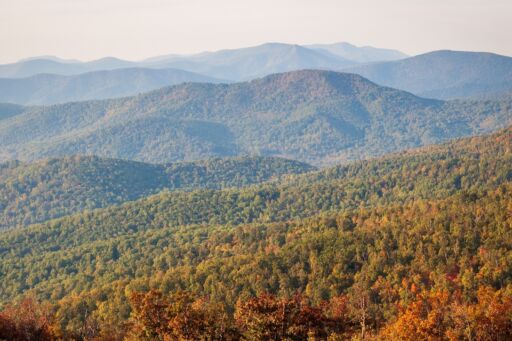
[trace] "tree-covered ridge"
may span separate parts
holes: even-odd
[[[122,205],[66,217],[20,231],[8,231],[0,234],[0,274],[6,278],[0,291],[5,301],[33,287],[46,296],[59,290],[59,297],[73,291],[91,287],[100,276],[82,276],[98,267],[95,255],[104,254],[116,258],[121,254],[115,240],[130,240],[128,248],[138,243],[144,235],[164,233],[134,249],[136,259],[153,263],[155,259],[145,254],[153,245],[169,247],[169,253],[178,248],[169,244],[178,229],[194,231],[186,226],[195,224],[205,229],[220,225],[224,228],[241,224],[281,222],[314,216],[321,212],[325,213],[393,205],[412,204],[419,200],[443,199],[461,192],[470,192],[472,196],[509,182],[512,178],[512,128],[493,135],[466,139],[444,145],[373,161],[361,162],[348,166],[293,177],[282,184],[273,183],[241,189],[211,190],[196,190],[188,192],[163,192],[157,195]],[[118,272],[99,267],[109,279],[137,278],[148,271],[139,272],[140,266],[124,263],[128,268]],[[174,266],[179,258],[189,252],[195,254],[199,250],[180,250],[175,258],[162,263],[165,268]],[[202,245],[209,237],[199,235],[191,239]],[[63,279],[70,281],[63,287]],[[114,261],[111,265],[120,266]]]
[[[379,86],[359,76],[326,71],[305,70],[272,75],[249,82],[230,84],[208,84],[190,83],[162,89],[137,96],[112,100],[72,103],[43,107],[27,107],[20,113],[0,122],[0,138],[3,142],[0,158],[30,160],[41,158],[80,154],[89,154],[158,163],[204,159],[216,156],[257,155],[273,155],[320,164],[331,164],[439,142],[452,138],[489,132],[512,123],[510,101],[448,102],[420,98],[406,92]]]
[[[241,187],[270,180],[286,174],[303,173],[315,168],[300,162],[276,158],[248,157],[159,165],[115,159],[107,159],[91,156],[77,156],[57,159],[50,159],[32,163],[8,162],[0,165],[0,229],[10,227],[27,225],[74,213],[121,203],[154,194],[164,189],[173,190],[179,189],[210,188],[218,189],[232,187]]]
[[[214,158],[190,162],[182,162],[172,163],[165,166],[165,173],[169,185],[165,188],[172,189],[186,189],[209,188],[209,189],[238,188],[277,179],[285,180],[280,176],[307,173],[317,170],[316,168],[308,164],[302,162],[280,158],[272,157],[238,157],[236,158]]]

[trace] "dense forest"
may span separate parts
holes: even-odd
[[[424,340],[508,340],[512,335],[512,127],[492,135],[476,137],[309,173],[289,176],[279,181],[239,188],[216,187],[186,191],[167,191],[118,206],[84,212],[20,229],[0,233],[0,298],[4,306],[0,319],[0,338],[17,338],[24,333],[38,333],[40,339],[116,340],[156,340],[233,339],[264,340],[347,339]]]
[[[163,190],[190,190],[200,188],[209,188],[216,189],[234,187],[241,187],[277,179],[287,174],[298,174],[314,170],[314,167],[295,161],[277,158],[251,157],[212,159],[205,161],[175,163],[164,165],[158,165],[115,159],[105,159],[92,156],[79,156],[39,161],[34,163],[8,162],[0,164],[0,229],[23,226],[82,211],[118,204],[153,194]]]

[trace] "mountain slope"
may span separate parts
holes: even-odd
[[[269,43],[261,45],[245,48],[202,53],[197,55],[183,57],[171,56],[168,59],[164,57],[146,64],[151,67],[171,67],[195,72],[217,78],[238,81],[248,80],[275,73],[304,69],[327,69],[338,70],[356,63],[336,55],[329,53],[320,52],[297,45],[293,45],[277,43]]]
[[[299,176],[283,183],[272,183],[244,189],[210,190],[165,193],[123,205],[63,218],[23,230],[0,233],[0,275],[8,276],[0,285],[1,300],[11,299],[31,288],[42,297],[58,299],[72,292],[76,294],[94,288],[112,299],[112,283],[117,280],[122,292],[128,287],[139,290],[152,286],[167,291],[187,289],[234,304],[239,296],[260,290],[288,293],[309,291],[319,301],[349,289],[357,279],[354,275],[366,267],[366,280],[379,281],[379,276],[400,284],[404,277],[391,275],[406,264],[408,269],[440,285],[456,264],[463,267],[476,265],[463,257],[454,261],[451,257],[462,248],[472,255],[482,246],[486,251],[505,249],[510,237],[510,200],[512,173],[512,128],[490,136],[470,138],[447,144]],[[509,264],[500,263],[490,254],[482,262],[502,271],[497,274],[484,267],[481,275],[484,282],[498,275],[509,281]],[[431,273],[415,266],[420,258],[427,254],[439,264]]]
[[[335,55],[337,55],[343,58],[360,63],[364,63],[388,61],[403,59],[409,56],[399,51],[388,49],[377,48],[370,46],[366,46],[358,47],[349,43],[343,42],[330,44],[321,44],[307,45],[304,47],[322,51],[327,51]]]
[[[170,190],[188,190],[200,188],[214,188],[241,187],[270,180],[286,174],[296,174],[314,170],[312,166],[294,161],[274,158],[257,158],[216,159],[191,163],[178,163],[166,165],[159,165],[112,159],[103,159],[96,157],[72,157],[60,159],[50,159],[31,164],[16,162],[0,164],[0,230],[35,223],[78,212],[117,204],[153,194],[165,189]]]
[[[0,101],[5,102],[23,104],[50,104],[97,99],[102,99],[128,96],[157,89],[166,86],[187,82],[212,82],[219,83],[216,79],[185,71],[174,69],[161,69],[130,68],[105,71],[89,72],[72,76],[64,76],[52,74],[41,74],[26,78],[0,78]]]
[[[215,156],[253,155],[278,156],[318,164],[326,164],[367,157],[441,141],[452,138],[488,132],[508,124],[512,118],[511,101],[495,102],[446,102],[419,98],[408,93],[376,85],[359,76],[325,71],[310,71],[306,70],[273,75],[249,82],[233,84],[184,84],[133,97],[110,100],[73,103],[43,107],[28,107],[21,113],[0,121],[1,159],[32,160],[47,157],[86,154],[158,163],[203,159]]]
[[[498,96],[505,92],[512,90],[512,58],[489,53],[450,51],[437,51],[397,61],[358,66],[344,70],[359,74],[377,83],[408,91],[424,97],[444,99],[459,98],[482,98]]]

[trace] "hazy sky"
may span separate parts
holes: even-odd
[[[114,56],[131,60],[169,53],[187,53],[249,46],[271,41],[294,43],[322,43],[346,41],[359,45],[369,45],[399,49],[411,55],[438,49],[490,51],[512,56],[512,0],[256,0],[6,0],[0,0],[0,63],[12,62],[21,58],[38,55],[56,55],[61,57],[88,60],[106,56]]]

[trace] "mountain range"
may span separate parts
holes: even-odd
[[[256,78],[269,72],[312,64],[317,68],[342,59],[334,50],[351,46],[303,48],[268,44],[263,51],[288,51],[285,57],[270,60],[254,51],[223,51],[194,58],[201,62],[186,62],[175,56],[152,59],[155,68],[134,67],[67,75],[40,75],[5,81],[3,93],[21,101],[48,103],[80,99],[84,101],[34,106],[0,103],[0,204],[0,339],[23,339],[12,334],[19,327],[25,340],[27,326],[42,320],[50,339],[144,339],[152,326],[161,325],[153,337],[166,339],[178,322],[184,325],[204,307],[212,307],[211,320],[193,323],[206,339],[234,334],[233,339],[258,339],[240,321],[241,307],[258,310],[258,300],[264,302],[261,322],[272,323],[282,313],[267,316],[275,296],[279,306],[291,307],[288,297],[304,308],[296,316],[295,340],[312,337],[311,324],[320,325],[314,335],[347,339],[360,335],[362,313],[373,335],[393,340],[407,337],[388,337],[390,328],[403,331],[403,321],[413,325],[409,307],[442,300],[443,323],[437,318],[435,335],[454,335],[456,325],[462,336],[477,321],[502,321],[487,335],[507,334],[512,304],[502,304],[497,293],[510,284],[512,145],[512,100],[508,95],[508,58],[442,51],[423,56],[359,65],[357,70],[373,70],[367,77],[386,76],[407,91],[380,85],[357,74],[323,70],[288,71]],[[201,66],[208,76],[167,67],[176,62],[181,68]],[[477,97],[481,100],[447,100],[418,97],[423,92],[431,97]],[[220,74],[253,80],[233,82],[211,76]],[[489,136],[463,137],[491,132],[505,126],[510,126]],[[361,313],[361,296],[372,308]],[[483,312],[484,319],[460,311]],[[34,298],[49,301],[39,307]],[[462,315],[464,324],[453,322]],[[33,81],[36,85],[23,94]]]
[[[305,70],[272,75],[251,81],[232,84],[190,83],[165,88],[137,96],[111,100],[89,101],[42,107],[15,107],[11,117],[0,120],[1,159],[35,160],[41,158],[85,154],[158,163],[199,160],[206,158],[245,155],[280,156],[319,165],[329,164],[379,155],[389,152],[443,141],[447,139],[488,132],[511,123],[511,101],[443,101],[420,98],[409,93],[377,85],[358,75],[314,70]]]
[[[365,47],[359,48],[349,44],[343,43],[313,47],[276,43],[268,43],[262,45],[246,48],[208,52],[188,56],[178,55],[159,56],[136,62],[132,62],[110,57],[90,62],[81,62],[73,60],[64,60],[56,57],[46,56],[24,59],[17,63],[0,66],[0,102],[23,104],[52,104],[68,102],[129,96],[184,82],[229,82],[253,79],[273,73],[304,69],[331,69],[335,70],[354,65],[364,60],[386,60],[406,57],[398,51]]]
[[[303,46],[280,43],[267,43],[258,46],[189,55],[168,55],[152,57],[141,61],[128,61],[112,57],[108,57],[88,62],[82,62],[75,60],[66,60],[52,56],[43,56],[24,59],[15,63],[0,65],[0,78],[24,78],[43,73],[48,73],[62,75],[74,75],[86,72],[124,68],[140,67],[161,68],[178,68],[198,73],[204,70],[208,76],[235,81],[268,74],[293,70],[294,66],[305,68],[325,67],[334,65],[338,68],[351,64],[369,61],[382,61],[402,58],[407,56],[399,51],[369,47],[359,47],[346,43],[340,43],[315,46]]]
[[[54,104],[67,102],[130,96],[167,86],[188,82],[198,82],[229,83],[250,80],[271,74],[303,69],[333,70],[359,74],[379,84],[407,91],[422,97],[441,99],[506,99],[512,89],[512,58],[484,52],[435,51],[409,58],[399,51],[366,47],[359,47],[346,43],[311,45],[304,46],[276,43],[269,43],[253,47],[202,53],[188,56],[176,55],[159,56],[136,62],[131,62],[113,58],[107,58],[85,63],[49,57],[32,58],[8,65],[0,65],[0,102],[23,104]]]
[[[269,43],[257,46],[245,48],[202,53],[197,55],[182,57],[172,56],[148,63],[148,67],[169,68],[176,68],[199,73],[212,77],[234,81],[244,81],[275,73],[304,69],[328,69],[337,70],[357,64],[355,62],[324,50],[321,51],[304,47],[299,45],[295,45],[276,43]]]
[[[512,58],[489,53],[440,51],[409,57],[398,51],[355,46],[344,43],[305,46],[271,43],[253,47],[183,56],[167,55],[136,62],[107,58],[87,63],[48,56],[32,58],[0,67],[0,151],[0,340],[356,340],[511,340],[512,327]]]

